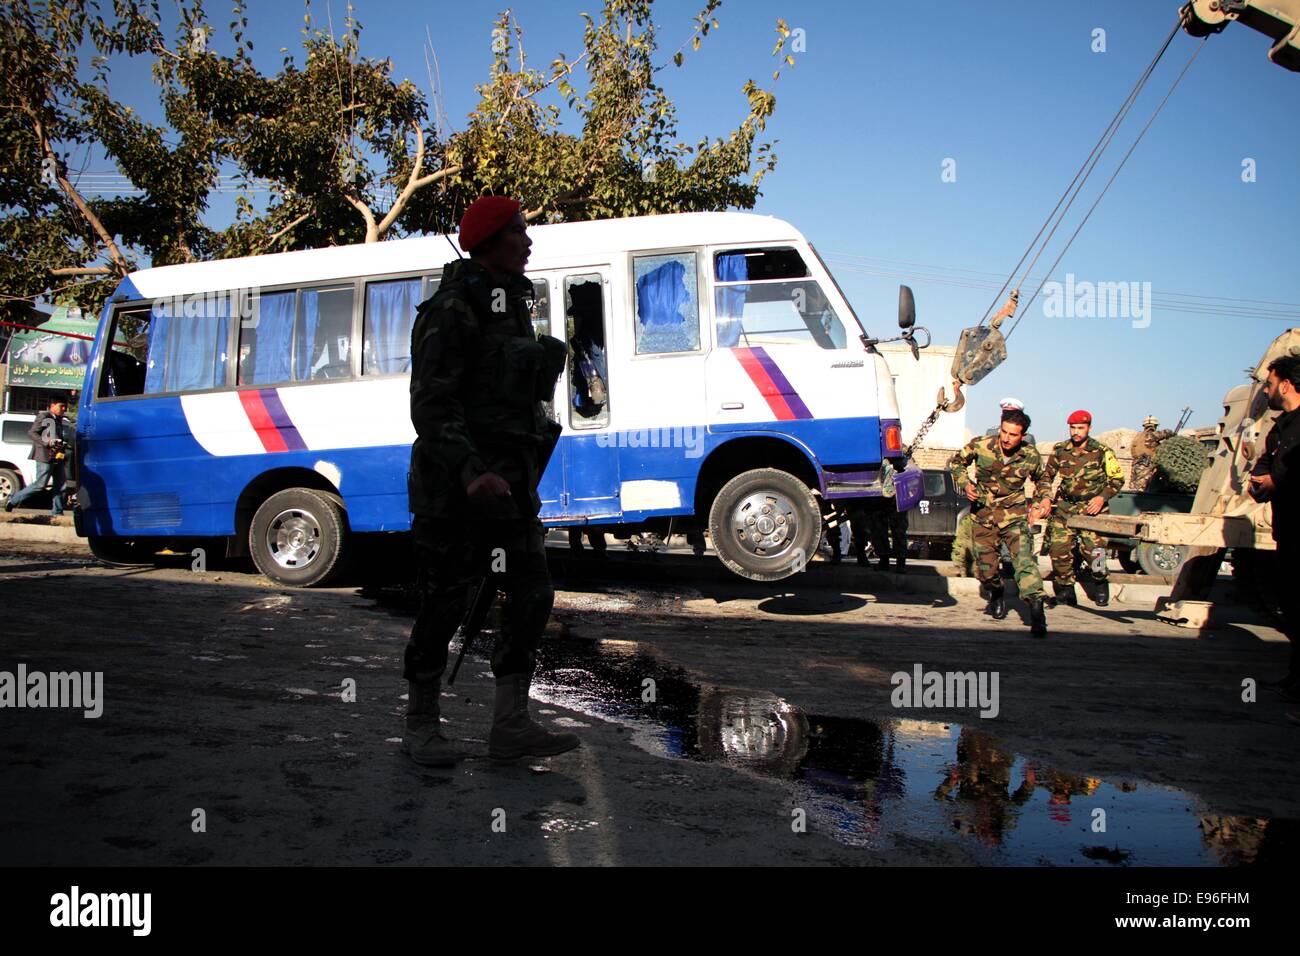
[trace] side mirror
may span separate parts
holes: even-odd
[[[914,298],[912,290],[907,285],[900,285],[899,290],[898,324],[903,329],[911,328],[916,322],[916,314]]]

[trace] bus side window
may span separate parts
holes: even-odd
[[[811,275],[798,251],[788,246],[754,249],[737,249],[716,253],[714,261],[716,334],[718,346],[728,348],[743,344],[747,346],[789,343],[811,343],[827,349],[841,349],[847,347],[847,333],[820,285]]]
[[[143,383],[134,382],[136,369],[124,359],[109,357],[110,386],[116,395],[173,393],[225,387],[226,382],[227,346],[230,329],[230,294],[210,293],[165,300],[148,312],[127,312],[134,327],[125,337],[122,322],[113,335],[115,343],[124,336],[128,342],[127,350],[136,361],[143,352]],[[141,383],[139,390],[128,390]]]
[[[145,376],[148,351],[149,311],[136,311],[119,311],[114,319],[113,330],[110,340],[112,345],[108,352],[99,384],[99,397],[118,397],[144,394]]]
[[[637,354],[659,354],[699,350],[700,345],[699,308],[695,253],[686,252],[661,255],[641,255],[633,257],[633,273],[635,293],[635,337]]]
[[[293,320],[297,293],[291,290],[261,294],[253,301],[251,321],[241,323],[237,384],[242,385],[269,385],[288,381],[290,377]]]
[[[340,288],[303,290],[299,293],[294,346],[294,381],[348,378],[351,374],[351,340],[354,288],[352,284]]]
[[[408,373],[411,369],[411,334],[417,310],[422,300],[423,281],[419,278],[367,283],[366,289],[365,312],[363,327],[363,375],[382,375]]]
[[[569,351],[571,425],[575,428],[593,428],[608,425],[608,367],[605,348],[605,322],[602,279],[599,274],[567,276],[564,285]]]
[[[544,279],[532,279],[533,297],[530,312],[534,333],[539,336],[551,334],[550,298],[549,293],[549,282]]]

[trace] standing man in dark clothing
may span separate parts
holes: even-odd
[[[495,195],[474,201],[461,220],[459,241],[471,256],[448,264],[436,295],[420,306],[412,335],[411,414],[417,437],[413,445],[408,487],[421,606],[405,654],[404,675],[410,686],[404,747],[415,762],[429,766],[449,766],[462,755],[440,732],[440,689],[450,641],[469,604],[472,589],[486,575],[506,594],[502,629],[490,660],[497,688],[488,754],[497,759],[560,754],[580,745],[576,734],[550,732],[532,720],[527,709],[536,651],[554,600],[545,553],[537,487],[561,429],[544,412],[566,360],[564,342],[534,333],[528,302],[533,290],[524,273],[531,245],[518,201]]]
[[[66,404],[62,398],[51,398],[47,412],[38,413],[27,433],[34,444],[29,457],[37,462],[36,474],[32,483],[25,488],[9,497],[5,504],[5,512],[10,511],[28,498],[38,494],[44,489],[47,477],[52,477],[52,514],[58,516],[64,512],[63,496],[66,472],[65,466],[67,449],[65,429],[67,422],[64,416]]]
[[[1300,564],[1300,357],[1284,356],[1269,363],[1265,389],[1270,409],[1283,412],[1275,420],[1265,442],[1265,451],[1253,468],[1250,480],[1252,496],[1261,501],[1271,501],[1273,537],[1277,543],[1277,557],[1281,584],[1281,604],[1284,620],[1284,632],[1291,643],[1291,656],[1288,674],[1277,684],[1289,698],[1300,701],[1300,657],[1297,653],[1297,644],[1300,640],[1300,599],[1292,577]]]

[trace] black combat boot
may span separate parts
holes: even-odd
[[[403,738],[403,749],[413,761],[424,766],[439,767],[450,767],[465,756],[453,743],[443,736],[440,727],[440,705],[441,673],[430,678],[416,682],[409,682],[408,705]]]
[[[1057,604],[1060,604],[1072,607],[1077,607],[1078,603],[1074,584],[1064,584],[1057,582],[1053,582],[1053,589]]]
[[[509,760],[518,758],[559,755],[581,745],[577,735],[567,732],[551,732],[531,719],[529,708],[530,675],[516,674],[497,677],[494,710],[494,720],[489,735],[489,756],[494,759]]]
[[[1105,578],[1098,578],[1094,583],[1095,595],[1094,600],[1096,605],[1100,607],[1105,607],[1109,605],[1110,596],[1109,581]]]
[[[1047,631],[1043,598],[1040,594],[1024,598],[1030,612],[1030,632],[1032,636],[1040,638],[1046,637]]]
[[[989,599],[985,612],[997,620],[1003,620],[1008,614],[1003,587],[1000,583],[988,589]]]

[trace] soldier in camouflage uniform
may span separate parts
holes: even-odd
[[[557,754],[579,745],[576,735],[551,733],[531,720],[527,705],[536,652],[554,597],[545,555],[537,485],[561,430],[544,412],[566,360],[566,347],[559,340],[535,334],[528,309],[533,287],[523,275],[530,245],[517,200],[487,196],[470,205],[461,223],[460,243],[472,256],[447,265],[436,295],[420,306],[412,333],[411,417],[417,436],[412,449],[408,488],[421,606],[405,652],[404,675],[410,686],[404,747],[413,760],[427,766],[448,766],[462,755],[440,732],[440,686],[451,637],[466,613],[472,589],[487,575],[506,596],[500,633],[490,659],[496,685],[494,720],[489,737],[489,755],[500,759]]]
[[[971,576],[974,560],[974,548],[971,535],[971,516],[969,510],[959,518],[951,551],[951,560],[959,569],[963,577]],[[1002,416],[1011,411],[1023,411],[1024,405],[1022,401],[1012,396],[1007,396],[999,401]],[[998,436],[1001,426],[985,431],[986,437]],[[1034,446],[1033,434],[1026,434],[1022,440]],[[965,482],[956,486],[960,490]]]
[[[1158,430],[1159,422],[1155,417],[1149,416],[1143,420],[1143,430],[1132,438],[1130,450],[1132,461],[1129,483],[1130,488],[1136,491],[1147,491],[1157,472],[1155,456],[1160,443],[1175,433],[1171,430]]]
[[[1052,482],[1059,474],[1061,481],[1053,496],[1045,493],[1039,509],[1052,512],[1048,524],[1049,552],[1054,571],[1054,592],[1057,600],[1067,605],[1078,606],[1074,588],[1076,554],[1080,552],[1091,569],[1095,590],[1094,601],[1099,606],[1108,606],[1109,600],[1105,544],[1096,533],[1071,529],[1066,522],[1072,515],[1096,515],[1106,511],[1106,502],[1123,488],[1124,480],[1123,470],[1112,450],[1089,435],[1092,419],[1087,410],[1077,410],[1068,417],[1070,438],[1055,445],[1045,467],[1043,482],[1044,492],[1050,492]]]
[[[1033,548],[1029,525],[1038,518],[1038,506],[1029,506],[1042,475],[1042,460],[1036,448],[1023,441],[1031,420],[1022,410],[1012,410],[1004,413],[998,436],[973,439],[948,462],[955,487],[963,488],[972,505],[972,539],[975,547],[977,574],[989,601],[986,611],[1000,621],[1007,613],[1000,570],[999,546],[1005,544],[1010,554],[1019,593],[1030,610],[1031,634],[1036,637],[1047,636],[1042,582]],[[967,468],[974,463],[976,471],[974,483],[968,481]],[[1034,488],[1027,499],[1026,481]]]

